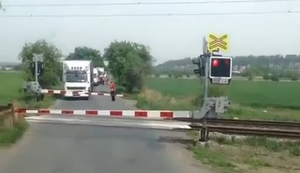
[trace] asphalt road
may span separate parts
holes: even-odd
[[[81,125],[58,123],[31,123],[31,128],[22,140],[10,150],[0,150],[0,173],[102,173],[194,173],[207,173],[207,171],[200,168],[180,145],[174,144],[174,139],[179,139],[184,135],[180,132],[176,132],[160,131],[148,129],[141,129],[103,126]],[[78,109],[135,109],[120,98],[115,102],[111,102],[109,97],[101,96],[93,96],[89,101],[78,100],[74,101],[68,101],[60,100],[55,104],[53,108]],[[109,119],[102,119],[100,118],[96,121],[109,121]],[[51,118],[63,118],[59,116],[48,116]],[[90,117],[90,121],[97,120]],[[143,121],[136,121],[140,123],[146,123]],[[98,89],[103,91],[103,86]],[[84,119],[84,117],[78,117],[77,118]]]

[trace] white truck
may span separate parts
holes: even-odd
[[[92,61],[88,60],[64,60],[63,63],[63,76],[64,90],[66,91],[65,96],[65,98],[72,97],[82,97],[88,100],[90,95],[89,92],[92,92],[93,88],[93,65]],[[74,95],[74,92],[78,92],[78,94]]]
[[[100,83],[100,70],[99,72],[98,68],[93,68],[93,80],[94,86],[98,86]]]
[[[100,73],[100,74],[105,72],[105,71],[104,67],[97,67],[97,68]]]
[[[105,81],[105,75],[104,77],[105,71],[104,67],[97,67],[97,68],[99,72],[99,83],[102,85],[104,85]]]

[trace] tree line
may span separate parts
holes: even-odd
[[[63,55],[61,50],[52,43],[45,40],[39,40],[32,43],[25,43],[19,55],[19,60],[21,60],[21,64],[19,68],[25,72],[23,77],[25,81],[31,81],[35,79],[31,71],[31,63],[33,58],[33,54],[43,54],[44,58],[44,72],[39,77],[39,82],[42,88],[52,88],[61,84],[62,74],[62,60],[92,60],[95,67],[98,66],[104,67],[104,60],[108,60],[109,64],[106,68],[109,72],[115,78],[113,79],[119,89],[129,93],[138,92],[143,88],[146,76],[152,73],[152,63],[154,62],[154,58],[150,53],[150,48],[142,44],[125,41],[115,41],[111,43],[104,49],[103,53],[96,49],[85,46],[75,48],[74,51],[65,56]]]
[[[253,68],[249,68],[245,69],[242,73],[237,74],[233,74],[234,77],[245,77],[249,80],[252,80],[256,78],[262,78],[265,80],[279,81],[282,79],[288,80],[295,81],[299,80],[300,75],[298,71],[292,69],[288,69],[282,70],[284,69],[276,70],[272,70],[265,68],[255,68],[251,67]],[[178,71],[174,70],[166,73],[153,72],[155,73],[153,75],[156,77],[161,77],[162,75],[166,75],[170,78],[181,78],[183,77],[188,78],[192,76],[193,75],[195,76],[196,74],[192,73],[194,72],[189,73],[182,71]]]
[[[250,56],[239,56],[233,57],[233,66],[238,68],[236,70],[242,69],[239,67],[243,66],[247,68],[239,73],[232,74],[235,76],[240,76],[247,77],[250,79],[257,77],[262,77],[266,80],[270,80],[272,79],[276,80],[281,78],[285,78],[293,80],[298,80],[300,73],[300,55],[288,55],[284,56],[280,55],[260,56],[248,55]],[[157,77],[163,74],[172,77],[180,77],[184,76],[188,77],[194,74],[192,69],[198,68],[192,64],[192,58],[188,57],[190,58],[186,58],[178,60],[171,60],[164,63],[158,65],[154,67],[154,71],[153,75],[157,76]]]
[[[280,55],[276,55],[262,56],[264,55],[258,56],[250,55],[248,56],[234,56],[233,59],[233,65],[242,66],[248,66],[246,65],[257,67],[262,67],[271,66],[269,65],[275,66],[277,65],[284,68],[285,67],[290,67],[291,65],[295,65],[300,64],[300,55],[285,55],[287,56]],[[160,64],[159,64],[154,67],[158,70],[170,70],[176,67],[184,66],[188,66],[192,65],[192,57],[186,57],[186,58],[175,60],[170,60]]]

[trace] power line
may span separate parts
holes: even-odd
[[[118,3],[95,3],[87,4],[89,3],[73,4],[8,4],[6,5],[2,4],[3,9],[4,8],[9,7],[61,7],[82,6],[126,6],[145,5],[184,5],[207,4],[216,4],[235,3],[241,3],[260,2],[286,2],[297,1],[299,2],[300,0],[229,0],[225,1],[219,0],[220,1],[215,1],[209,0],[211,1],[190,1],[184,2],[186,1],[170,2],[138,2]],[[1,1],[0,3],[1,5]]]
[[[276,12],[254,12],[236,13],[238,12],[232,13],[171,13],[151,14],[117,14],[89,15],[80,15],[82,14],[76,15],[75,14],[69,15],[6,15],[0,16],[0,18],[103,18],[122,17],[164,17],[181,16],[185,17],[186,16],[220,16],[239,15],[259,15],[278,14],[299,14],[300,12],[300,11],[281,11]]]

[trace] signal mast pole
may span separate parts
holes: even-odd
[[[208,65],[209,67],[208,63],[209,63],[208,59],[209,57],[207,48],[207,44],[206,37],[203,37],[203,54],[205,65],[205,76],[202,78],[204,86],[203,87],[203,102],[208,96],[208,72],[209,74],[208,69],[209,71],[208,67],[209,69]]]
[[[203,37],[203,41],[202,45],[203,49],[203,54],[205,70],[205,74],[202,78],[203,84],[203,96],[202,100],[203,106],[201,107],[204,107],[206,103],[205,102],[208,96],[208,82],[209,64],[209,53],[207,48],[207,44],[206,37]],[[199,134],[199,141],[206,141],[208,136],[207,121],[207,119],[205,115],[202,119],[202,123],[203,127],[200,129]]]
[[[193,59],[192,63],[198,66],[198,69],[194,69],[194,73],[200,76],[200,80],[202,81],[202,96],[203,94],[202,100],[203,104],[199,112],[193,112],[192,118],[196,120],[195,122],[201,122],[201,126],[199,130],[199,137],[198,141],[205,142],[208,140],[209,133],[207,125],[207,118],[217,118],[221,116],[226,110],[226,108],[231,104],[227,97],[208,97],[209,91],[209,81],[215,85],[227,85],[230,83],[232,71],[232,57],[228,57],[219,55],[212,52],[219,52],[219,49],[209,51],[207,45],[206,37],[203,37],[202,47],[203,49],[203,54],[198,57]],[[221,63],[217,66],[211,65],[212,61]],[[190,125],[194,125],[193,123]]]

